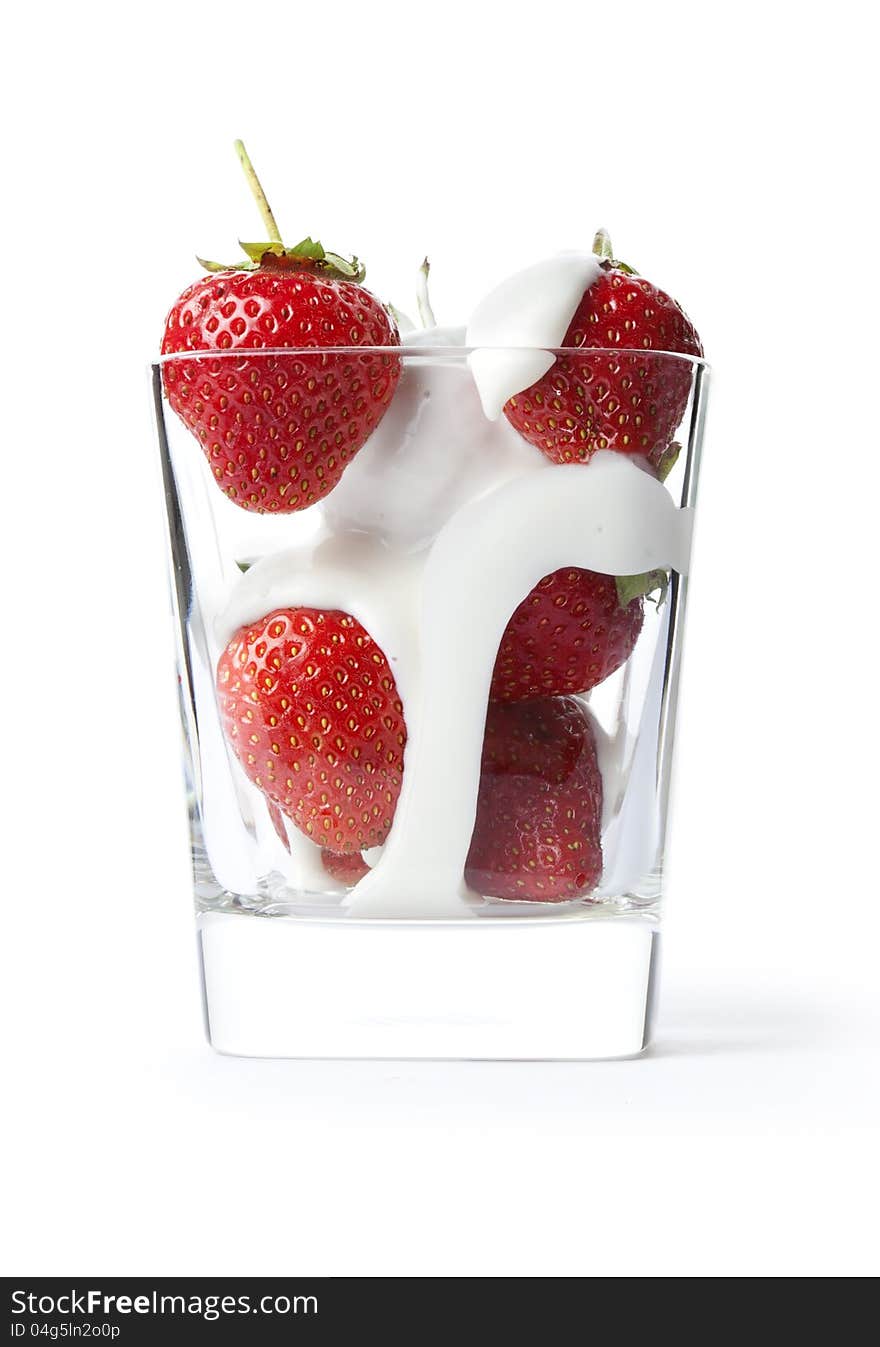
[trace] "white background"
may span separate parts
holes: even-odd
[[[7,1273],[751,1275],[876,1274],[878,963],[876,651],[878,448],[878,332],[875,64],[869,5],[517,4],[211,5],[21,5],[6,19],[3,250],[4,759],[3,954]],[[236,134],[247,141],[289,239],[309,232],[366,258],[373,289],[407,308],[416,265],[430,253],[438,317],[456,321],[506,271],[560,248],[582,246],[605,223],[619,253],[686,303],[715,366],[684,678],[659,1041],[646,1060],[598,1065],[257,1063],[212,1056],[201,1038],[160,511],[145,371],[171,300],[195,274],[193,253],[224,258],[258,227],[230,147]]]

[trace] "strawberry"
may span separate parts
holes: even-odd
[[[339,854],[325,848],[322,852],[322,862],[326,871],[334,878],[340,881],[343,886],[347,888],[351,887],[369,872],[369,867],[360,852],[343,853]]]
[[[338,853],[351,853],[382,844],[389,831],[401,785],[406,728],[395,681],[384,654],[356,618],[339,611],[287,607],[273,611],[235,633],[220,658],[217,670],[218,697],[225,737],[247,776],[278,809],[316,842]]]
[[[355,349],[399,346],[396,324],[381,303],[361,285],[365,273],[355,258],[350,263],[309,238],[289,249],[282,244],[276,223],[241,143],[236,143],[270,235],[269,242],[241,245],[249,260],[231,268],[202,263],[212,274],[186,288],[167,316],[162,348],[164,386],[170,405],[200,442],[218,484],[233,502],[249,511],[287,513],[304,509],[327,495],[385,414],[400,375],[399,358],[372,349],[358,355]],[[283,354],[283,348],[316,348],[316,354]],[[272,350],[260,359],[248,358],[247,351]],[[333,352],[319,348],[353,348]]]
[[[587,895],[597,885],[602,873],[601,822],[603,788],[592,729],[585,710],[571,698],[553,698],[529,702],[489,703],[476,820],[465,872],[468,885],[485,896],[524,901],[559,902]]]
[[[689,361],[649,355],[649,351],[678,353],[692,358],[703,355],[698,333],[675,300],[624,265],[613,261],[607,233],[599,230],[593,247],[602,259],[603,274],[584,292],[561,346],[581,349],[583,354],[558,356],[550,371],[529,388],[510,399],[503,408],[509,422],[554,463],[587,462],[598,449],[640,455],[656,465],[671,442],[685,412],[693,375]]]
[[[619,668],[630,655],[643,625],[643,598],[639,595],[622,604],[616,577],[577,568],[565,568],[545,576],[513,613],[502,637],[492,677],[490,698],[510,701],[589,691]]]

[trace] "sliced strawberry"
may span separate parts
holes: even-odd
[[[526,901],[559,902],[587,895],[597,885],[602,873],[601,829],[602,785],[593,733],[585,710],[571,698],[553,698],[539,701],[489,704],[476,821],[465,873],[468,885],[485,896]]]
[[[589,691],[619,668],[631,654],[643,624],[643,599],[639,596],[622,605],[615,577],[577,568],[563,568],[543,578],[513,614],[501,640],[492,679],[490,696],[496,700],[515,700]]]
[[[265,796],[314,841],[339,853],[356,852],[382,844],[389,831],[401,786],[406,728],[396,684],[384,653],[356,619],[337,610],[278,609],[236,632],[218,661],[217,686],[224,733],[246,774]]]

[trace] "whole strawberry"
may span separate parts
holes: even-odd
[[[468,885],[485,896],[535,902],[559,902],[587,895],[598,883],[602,873],[601,822],[603,790],[593,733],[585,710],[571,698],[554,698],[527,702],[489,703],[476,820],[465,872]]]
[[[317,843],[337,853],[352,853],[382,844],[389,831],[401,786],[406,729],[400,698],[386,657],[356,618],[342,612],[300,608],[277,609],[235,633],[220,658],[217,670],[218,699],[225,736],[247,776],[269,801]]]
[[[598,449],[641,455],[656,465],[671,442],[686,410],[693,375],[689,361],[672,359],[650,352],[673,352],[689,357],[702,357],[702,346],[695,328],[675,300],[624,265],[612,260],[608,234],[599,230],[593,249],[603,258],[601,276],[584,292],[561,346],[583,350],[583,354],[558,356],[550,371],[529,388],[508,400],[503,411],[512,425],[554,463],[587,462]]]
[[[572,567],[562,569],[544,577],[515,611],[501,639],[492,678],[490,698],[508,701],[587,692],[617,670],[631,654],[643,625],[643,597],[637,596],[624,603],[616,577]]]
[[[186,289],[168,314],[162,346],[164,386],[170,405],[199,440],[218,485],[237,506],[259,513],[290,513],[304,509],[327,495],[384,415],[401,374],[398,356],[373,350],[358,354],[356,349],[399,346],[398,330],[385,307],[361,285],[365,273],[355,259],[350,263],[308,238],[291,249],[283,245],[271,211],[241,143],[236,144],[267,225],[269,242],[241,245],[249,260],[228,268],[203,262],[211,274]],[[284,348],[317,348],[315,353],[284,354]],[[248,358],[247,351],[272,351],[258,359]]]

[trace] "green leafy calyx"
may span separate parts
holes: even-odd
[[[247,261],[225,264],[198,258],[200,265],[210,272],[273,270],[280,271],[305,270],[322,274],[334,279],[342,279],[360,283],[365,279],[365,268],[356,257],[349,259],[326,251],[320,242],[307,238],[291,248],[281,243],[273,241],[259,242],[239,242]]]
[[[636,599],[658,594],[654,601],[659,609],[665,600],[669,584],[669,573],[659,568],[642,574],[616,577],[616,587],[620,606],[624,608]]]
[[[361,283],[365,277],[365,269],[356,257],[349,259],[325,250],[322,244],[308,236],[292,247],[285,246],[270,206],[243,144],[239,139],[234,146],[268,234],[266,242],[239,242],[248,261],[224,264],[198,258],[199,264],[209,272],[272,270],[279,271],[306,270],[323,274],[331,278]]]
[[[599,258],[604,270],[617,270],[629,275],[634,275],[638,274],[632,267],[618,260],[614,259],[610,236],[606,229],[601,228],[595,233],[592,250],[595,256]]]

